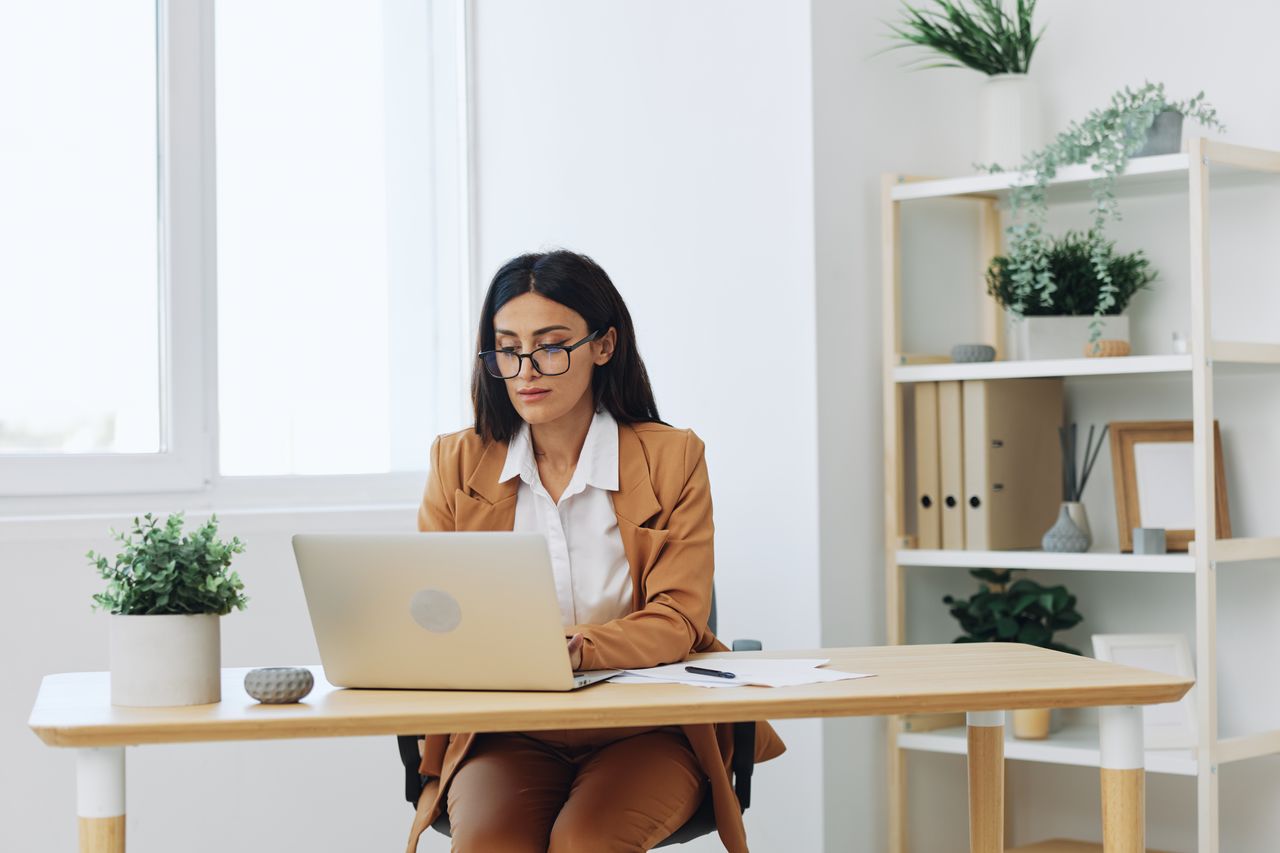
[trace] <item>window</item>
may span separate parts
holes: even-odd
[[[0,255],[0,496],[186,491],[225,496],[322,494],[326,475],[367,475],[355,490],[348,478],[328,487],[328,496],[341,502],[386,499],[367,479],[425,470],[432,436],[463,425],[471,328],[466,163],[464,0],[262,0],[253,4],[130,0],[47,4],[26,0],[0,9],[0,73],[37,83],[0,89],[0,225],[6,244]]]
[[[0,5],[0,78],[10,83],[0,88],[0,240],[0,455],[157,453],[162,449],[161,426],[157,181],[156,14],[152,2],[66,2],[48,4],[33,1]]]

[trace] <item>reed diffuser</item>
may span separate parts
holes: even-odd
[[[1057,521],[1043,537],[1042,546],[1046,551],[1063,552],[1086,552],[1092,544],[1091,530],[1082,499],[1084,491],[1110,426],[1105,425],[1094,442],[1095,426],[1090,425],[1082,461],[1078,471],[1076,465],[1078,442],[1077,424],[1072,423],[1058,428],[1063,470],[1063,501]]]

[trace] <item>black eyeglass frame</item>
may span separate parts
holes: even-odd
[[[496,350],[482,351],[477,355],[489,376],[507,381],[518,377],[522,371],[523,365],[523,359],[528,358],[536,371],[543,376],[556,376],[568,372],[571,362],[571,352],[581,346],[598,339],[607,329],[601,328],[590,334],[572,345],[563,345],[541,346],[527,353],[521,353],[510,350]],[[568,361],[564,370],[554,373],[544,372],[539,366],[534,356],[538,353],[550,349],[563,350],[566,354]],[[511,355],[517,356],[519,360],[517,370],[512,376],[501,376],[494,374],[485,361],[485,357],[498,354]]]

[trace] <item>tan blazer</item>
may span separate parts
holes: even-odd
[[[692,432],[654,423],[619,425],[619,490],[612,495],[619,529],[633,577],[633,613],[602,625],[579,625],[565,630],[584,634],[583,668],[638,668],[680,661],[693,652],[727,650],[708,629],[713,573],[713,534],[712,507],[703,444]],[[421,531],[512,530],[519,479],[498,483],[508,445],[484,441],[470,429],[437,438],[433,446],[431,468],[418,521]],[[719,835],[729,853],[745,853],[748,849],[739,805],[730,780],[733,743],[731,724],[696,724],[682,727],[710,783]],[[407,849],[413,853],[421,833],[439,817],[448,783],[470,749],[474,734],[428,735],[419,771],[430,778],[419,801]],[[757,724],[755,761],[766,761],[786,749],[770,725]]]

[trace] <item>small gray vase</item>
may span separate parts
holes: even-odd
[[[1044,535],[1042,539],[1042,547],[1045,552],[1068,553],[1082,553],[1088,551],[1091,543],[1089,538],[1075,523],[1070,516],[1068,506],[1063,504],[1056,522]]]

